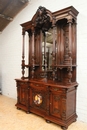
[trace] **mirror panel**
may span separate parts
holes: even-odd
[[[42,45],[42,70],[46,70],[44,69],[49,70],[53,68],[51,68],[52,64],[52,54],[53,40],[53,36],[52,31],[54,30],[50,29],[44,33],[43,34],[42,38],[43,36],[42,40],[43,38]]]

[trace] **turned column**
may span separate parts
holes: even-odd
[[[32,80],[34,78],[34,74],[35,66],[35,60],[34,47],[34,39],[35,35],[34,24],[32,27],[32,70],[31,74]]]
[[[43,56],[42,49],[42,31],[40,29],[40,43],[39,41],[40,51],[39,53],[40,57],[40,71],[42,71],[42,54]]]
[[[44,32],[44,68],[45,74],[45,78],[47,78],[47,61],[46,48],[46,41],[47,35],[46,37],[46,32]]]
[[[53,82],[55,79],[55,62],[56,58],[55,60],[56,53],[55,55],[56,51],[56,44],[55,46],[56,42],[55,31],[56,28],[55,23],[55,18],[53,18],[53,26],[52,24],[53,30],[53,46],[52,59],[52,63],[53,75]]]
[[[24,79],[25,69],[25,59],[24,61],[25,55],[25,31],[23,27],[22,30],[23,39],[22,46],[22,66],[21,64],[22,68],[22,77],[20,78]]]
[[[72,65],[72,51],[71,53],[72,45],[72,16],[68,18],[69,30],[69,49],[68,53],[69,57],[69,64]]]
[[[69,65],[68,70],[68,83],[71,84],[72,74],[71,70],[72,72],[72,51],[71,53],[72,45],[72,17],[71,15],[68,19],[69,29],[69,45],[68,56],[68,60],[69,64],[68,62]]]

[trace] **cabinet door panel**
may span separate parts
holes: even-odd
[[[17,82],[17,90],[18,100],[18,104],[21,104],[27,106],[28,102],[28,95],[29,91],[28,87],[28,83],[24,82]]]
[[[61,96],[59,94],[51,93],[50,98],[50,114],[57,117],[61,118],[61,108],[62,110],[61,105],[62,107],[61,102]]]
[[[19,91],[19,96],[20,94],[19,98],[19,102],[24,105],[26,105],[28,100],[28,89],[23,87],[24,86],[20,86]]]
[[[33,110],[41,112],[46,112],[47,106],[47,95],[46,86],[42,85],[44,84],[30,83],[30,105],[31,109],[35,109]]]

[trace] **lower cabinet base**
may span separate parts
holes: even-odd
[[[72,117],[67,120],[57,119],[59,118],[56,119],[52,117],[47,117],[45,118],[47,123],[48,123],[52,122],[57,124],[60,125],[63,130],[67,130],[68,126],[74,122],[76,121],[77,117],[77,115],[73,115]]]
[[[61,119],[50,116],[44,116],[41,114],[37,112],[33,112],[32,110],[30,111],[26,109],[26,108],[21,105],[16,104],[15,106],[16,106],[18,110],[22,110],[26,111],[27,114],[31,114],[29,113],[33,114],[31,113],[38,115],[42,117],[46,120],[47,123],[51,123],[52,122],[56,124],[61,126],[62,130],[67,130],[69,125],[76,121],[77,117],[77,115],[75,114],[68,119],[66,120]],[[21,106],[22,106],[22,107],[21,108]]]
[[[27,113],[29,113],[29,109],[27,108],[25,108],[27,107],[21,104],[17,104],[19,103],[15,104],[15,106],[16,106],[18,110],[23,110]]]
[[[77,84],[72,84],[68,86],[59,85],[55,84],[51,84],[39,82],[35,82],[35,81],[32,82],[28,80],[29,81],[21,80],[16,80],[17,84],[17,104],[15,106],[18,108],[16,109],[21,109],[25,111],[27,112],[25,113],[33,113],[38,115],[44,118],[48,124],[49,123],[52,122],[57,124],[60,125],[63,130],[66,130],[71,123],[75,122],[77,118],[76,111],[76,92]]]

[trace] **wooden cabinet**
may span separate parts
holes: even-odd
[[[44,7],[40,6],[37,10],[31,21],[26,22],[22,24],[21,23],[22,29],[23,40],[22,51],[22,76],[20,79],[16,79],[17,87],[17,102],[16,107],[26,111],[27,112],[31,112],[39,115],[43,117],[48,122],[53,122],[59,125],[63,128],[63,130],[67,129],[70,124],[74,121],[76,121],[77,116],[76,113],[76,92],[78,84],[76,81],[76,70],[77,66],[76,61],[77,60],[76,53],[76,46],[77,48],[76,41],[76,35],[77,31],[76,27],[77,23],[77,18],[78,12],[75,8],[71,6],[67,8],[54,12],[53,13]],[[25,39],[27,34],[28,34],[29,40],[28,39],[28,44],[24,42],[27,40]],[[26,65],[26,60],[24,59],[28,59]]]

